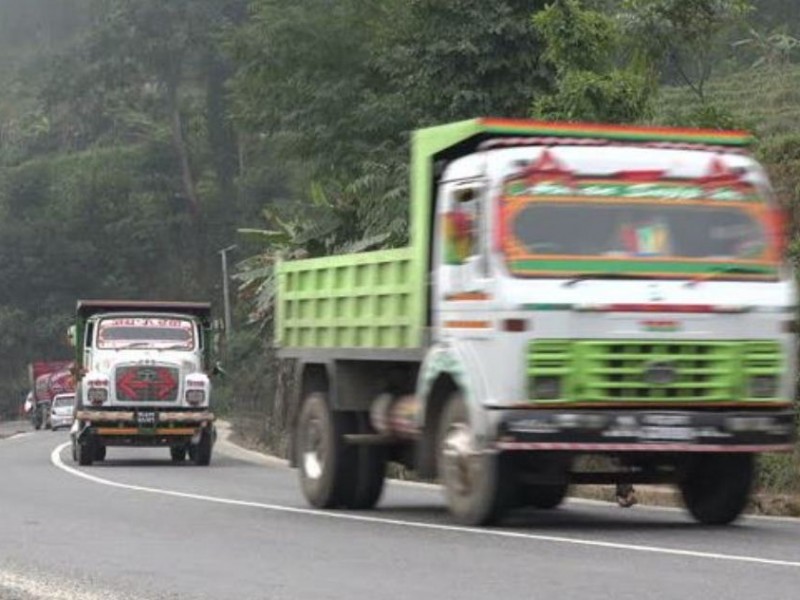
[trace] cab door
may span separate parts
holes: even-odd
[[[490,328],[486,316],[492,300],[493,281],[490,270],[488,203],[488,187],[485,179],[481,178],[444,183],[440,191],[441,201],[437,209],[435,260],[434,323],[441,331],[456,330],[472,330],[476,332]]]

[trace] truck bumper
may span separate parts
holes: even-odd
[[[790,409],[783,410],[717,411],[710,410],[684,411],[658,410],[570,410],[566,407],[561,410],[522,410],[504,411],[498,421],[495,449],[506,451],[562,451],[588,453],[653,452],[784,452],[793,450],[797,430],[794,412]]]
[[[178,411],[91,411],[83,410],[77,412],[76,417],[81,425],[79,436],[91,435],[107,446],[170,446],[193,441],[206,428],[210,428],[213,434],[215,415],[209,411],[194,411],[190,412]]]

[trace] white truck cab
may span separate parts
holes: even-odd
[[[80,301],[78,307],[78,325],[75,331],[79,364],[76,419],[72,431],[76,460],[82,464],[104,459],[106,446],[169,446],[173,461],[185,460],[187,453],[197,464],[208,464],[214,439],[214,415],[210,408],[210,308],[207,304],[183,303],[97,301]]]

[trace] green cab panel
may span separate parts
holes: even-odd
[[[539,340],[531,341],[528,352],[527,369],[530,402],[537,402],[536,391],[546,385],[552,392],[545,401],[580,402],[652,402],[656,403],[683,402],[727,402],[743,400],[777,401],[778,380],[785,366],[779,342],[765,341],[640,340]],[[751,384],[756,378],[761,387],[755,396]],[[774,388],[770,388],[769,381],[774,381]]]

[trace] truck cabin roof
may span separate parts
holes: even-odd
[[[204,327],[209,327],[211,320],[211,304],[206,302],[147,301],[127,300],[80,300],[77,304],[77,314],[79,319],[83,321],[93,316],[106,313],[137,312],[144,312],[154,314],[165,313],[190,315],[200,320]]]
[[[749,132],[689,128],[659,127],[569,122],[550,122],[533,120],[481,117],[463,121],[416,130],[412,135],[411,154],[411,209],[410,220],[411,246],[415,248],[415,257],[419,265],[429,265],[431,256],[429,242],[435,210],[436,187],[448,163],[473,152],[505,147],[533,145],[551,146],[558,145],[635,145],[679,149],[703,149],[748,154],[753,138]]]

